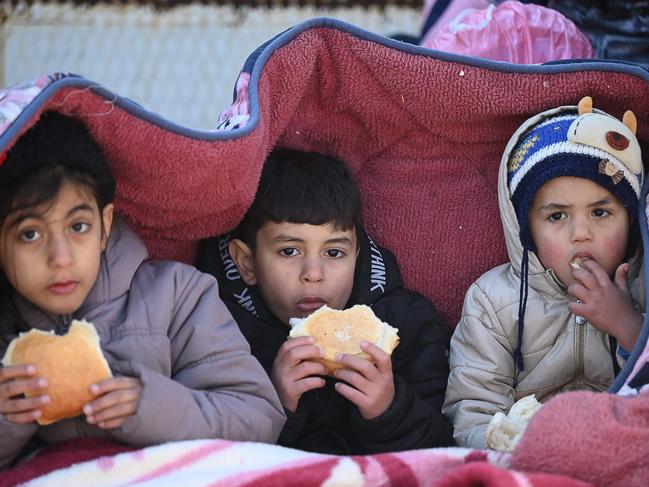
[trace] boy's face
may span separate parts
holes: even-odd
[[[72,313],[80,307],[97,279],[100,263],[100,254],[105,245],[112,221],[112,205],[107,205],[101,215],[92,193],[83,186],[65,182],[54,200],[26,210],[20,210],[10,213],[4,221],[0,233],[0,264],[13,288],[25,298],[45,312],[61,315]]]
[[[537,256],[546,269],[551,269],[566,287],[574,282],[572,271],[571,262],[578,257],[583,260],[593,259],[606,270],[609,276],[613,275],[618,265],[622,263],[626,252],[630,221],[628,213],[620,201],[610,191],[588,179],[572,177],[559,177],[550,180],[543,185],[536,194],[528,215],[531,234],[537,249]]]
[[[253,255],[241,241],[236,241],[235,247],[241,248],[242,244],[249,253],[243,262],[237,250],[233,253],[244,281],[249,285],[257,285],[263,299],[275,316],[287,325],[290,318],[306,316],[325,304],[332,308],[343,309],[351,294],[357,257],[357,238],[354,230],[336,230],[330,225],[320,225],[268,222],[257,232],[256,243],[256,251]]]

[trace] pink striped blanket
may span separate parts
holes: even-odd
[[[25,483],[25,487],[142,486],[191,486],[236,487],[251,486],[280,487],[368,487],[377,486],[412,487],[419,486],[442,487],[496,486],[501,487],[584,487],[590,484],[564,477],[548,474],[527,474],[503,468],[509,460],[506,455],[456,448],[418,450],[363,456],[337,456],[316,454],[267,444],[210,440],[196,440],[165,444],[140,450],[102,457],[55,471]]]

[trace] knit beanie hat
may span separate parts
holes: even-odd
[[[520,238],[523,249],[519,309],[518,344],[514,357],[520,371],[524,368],[521,349],[527,293],[528,269],[528,251],[536,251],[529,229],[528,213],[536,193],[544,183],[551,179],[564,176],[578,177],[591,180],[608,190],[619,199],[628,211],[632,221],[637,222],[638,205],[643,176],[643,168],[639,143],[635,135],[637,122],[634,113],[628,110],[621,121],[601,111],[593,111],[591,97],[584,97],[577,107],[566,107],[550,110],[534,117],[524,124],[515,136],[520,137],[510,154],[507,169],[509,193],[520,226]],[[527,130],[520,130],[527,125]]]

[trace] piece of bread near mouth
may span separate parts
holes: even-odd
[[[29,397],[45,393],[49,395],[51,401],[40,408],[42,414],[37,420],[40,425],[50,424],[65,418],[72,417],[82,414],[83,406],[96,397],[89,390],[90,385],[113,376],[101,349],[99,336],[93,324],[85,321],[73,320],[67,334],[61,336],[35,329],[20,334],[10,342],[2,362],[3,366],[26,365],[31,364],[37,368],[36,376],[47,378],[47,390],[25,395]]]
[[[305,318],[291,318],[290,323],[292,328],[289,335],[292,338],[303,336],[312,336],[315,340],[314,344],[323,350],[324,356],[317,360],[326,366],[329,375],[342,366],[336,359],[339,354],[345,354],[354,355],[372,361],[372,357],[363,351],[360,347],[361,342],[366,341],[374,344],[390,355],[399,342],[398,329],[378,319],[370,307],[365,305],[356,305],[346,310],[337,310],[324,306],[320,308]]]
[[[585,261],[586,260],[580,257],[576,257],[573,261],[572,260],[570,264],[573,269],[583,269],[583,265]]]

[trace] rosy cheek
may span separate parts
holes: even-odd
[[[564,248],[554,240],[548,239],[541,239],[537,244],[538,253],[537,254],[545,268],[554,268],[566,258],[564,254],[565,252]]]
[[[603,246],[602,255],[607,256],[607,260],[611,263],[610,264],[611,269],[606,269],[610,272],[614,271],[614,269],[618,264],[622,262],[626,253],[626,241],[623,239],[613,237],[608,239],[603,242]]]

